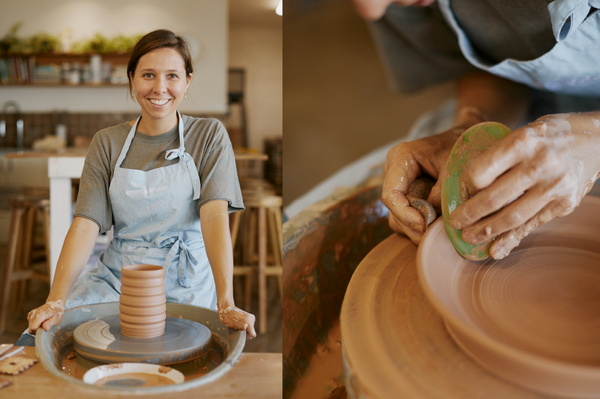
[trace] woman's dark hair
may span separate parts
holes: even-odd
[[[151,51],[161,48],[171,48],[179,52],[183,59],[186,72],[186,78],[193,73],[192,59],[187,41],[169,30],[161,29],[149,33],[145,35],[137,42],[132,51],[127,68],[127,72],[129,83],[129,93],[132,98],[132,76],[134,76],[136,68],[140,58]]]

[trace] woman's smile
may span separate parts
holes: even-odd
[[[164,105],[171,100],[167,99],[149,99],[149,100],[153,105],[160,106]]]
[[[142,132],[149,135],[162,134],[173,128],[177,123],[176,110],[183,99],[187,88],[191,80],[191,74],[187,77],[183,58],[176,50],[169,48],[160,48],[147,53],[140,58],[132,80],[132,84],[137,102],[141,105],[142,117],[137,128]]]

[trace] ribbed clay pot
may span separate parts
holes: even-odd
[[[124,266],[121,270],[122,275],[119,314],[121,333],[127,336],[137,338],[151,338],[160,336],[164,334],[166,315],[166,303],[164,279],[164,268],[159,266],[143,264]]]

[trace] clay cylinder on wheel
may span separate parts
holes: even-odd
[[[121,270],[122,277],[121,282],[120,310],[119,314],[121,333],[127,336],[137,338],[151,338],[160,336],[164,334],[166,315],[166,302],[164,280],[164,268],[160,266],[142,264],[124,266]]]

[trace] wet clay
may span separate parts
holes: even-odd
[[[345,289],[357,265],[376,244],[393,233],[387,219],[388,211],[381,199],[381,178],[371,180],[368,186],[350,189],[346,195],[337,194],[321,204],[317,210],[309,209],[289,220],[283,227],[284,253],[284,267],[282,305],[284,326],[282,340],[282,349],[284,362],[283,375],[283,397],[289,398],[304,378],[307,368],[333,323],[338,320]]]
[[[410,206],[418,210],[424,218],[426,225],[426,229],[437,217],[437,213],[432,205],[427,200],[432,188],[436,183],[434,179],[426,175],[424,175],[414,180],[410,185],[406,194],[406,198],[409,200]]]
[[[253,319],[253,315],[251,318],[248,313],[240,309],[235,309],[229,306],[218,310],[219,316],[223,324],[231,328],[242,330],[246,330],[248,327],[248,320]],[[249,336],[250,339],[254,337]]]
[[[27,317],[29,323],[35,320],[40,318],[41,315],[44,319],[38,320],[42,326],[44,321],[48,320],[54,317],[61,319],[64,313],[64,301],[60,300],[55,301],[48,301],[42,306],[32,310]]]
[[[121,289],[119,314],[121,333],[126,336],[137,338],[149,338],[158,337],[164,334],[166,314],[166,302],[164,282],[164,268],[160,266],[148,265],[130,265],[122,267]]]
[[[471,262],[459,256],[454,250],[441,223],[436,222],[431,226],[419,248],[417,258],[420,281],[432,304],[445,320],[445,324],[454,340],[475,362],[499,377],[536,391],[556,396],[587,398],[597,397],[600,387],[600,259],[600,198],[586,196],[579,207],[570,214],[539,227],[521,241],[519,247],[502,260],[489,259],[479,262]]]
[[[296,388],[290,399],[315,398],[330,398],[345,397],[344,378],[343,379],[341,344],[341,333],[339,320],[335,320],[328,333],[326,341],[317,346],[315,355],[311,359],[303,378],[299,381]],[[344,396],[338,396],[343,392]]]
[[[490,256],[489,251],[494,238],[476,245],[466,243],[462,238],[462,230],[453,229],[450,225],[450,214],[460,205],[469,199],[465,172],[473,161],[477,157],[510,132],[509,128],[499,123],[485,122],[476,125],[464,132],[457,141],[448,158],[446,166],[446,173],[443,181],[441,201],[445,229],[452,244],[458,253],[465,258],[471,260],[483,260]]]

